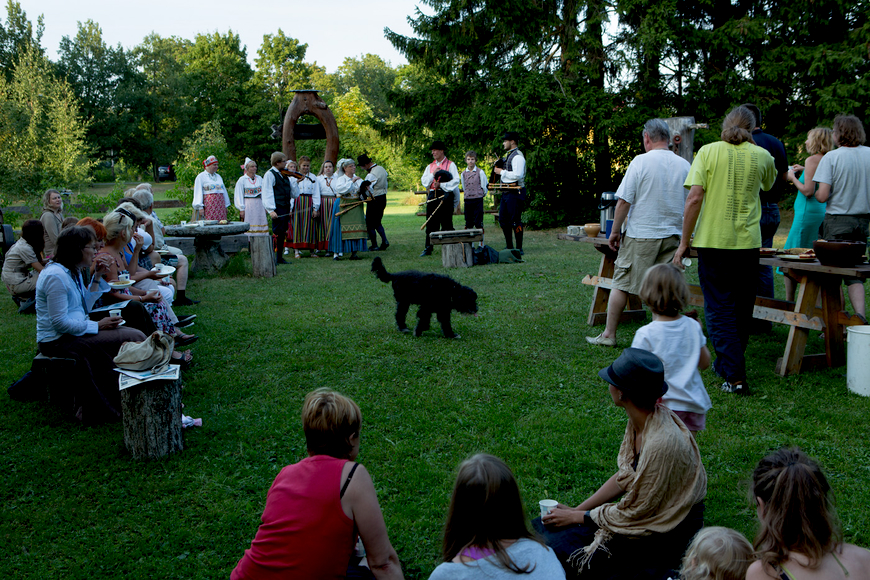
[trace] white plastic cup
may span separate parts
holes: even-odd
[[[180,224],[182,227],[187,226],[188,221],[181,221]]]
[[[690,267],[692,265],[692,261],[689,257],[684,257],[681,261],[682,265],[686,268]]]
[[[199,220],[198,223],[199,226],[205,226],[205,220]]]
[[[549,499],[539,500],[540,513],[541,517],[548,515],[553,509],[557,507],[558,503],[557,501]]]
[[[119,281],[122,282],[127,282],[131,279],[129,273],[121,273],[123,274],[119,274]]]
[[[120,309],[113,309],[109,311],[110,316],[113,317],[121,317],[122,315],[122,310]]]

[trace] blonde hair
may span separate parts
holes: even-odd
[[[833,131],[825,127],[818,127],[809,131],[807,138],[807,152],[811,154],[825,154],[833,149]]]
[[[734,145],[738,145],[747,142],[755,144],[751,134],[756,124],[756,118],[752,111],[744,106],[740,106],[735,108],[728,114],[723,122],[722,129],[720,136],[721,140]]]
[[[672,264],[657,264],[648,269],[643,278],[639,295],[642,301],[656,314],[668,316],[676,316],[688,305],[689,289],[683,273]]]
[[[744,536],[735,530],[723,527],[704,527],[693,539],[683,559],[680,575],[682,580],[744,580],[748,568],[754,559],[752,546]]]
[[[106,230],[106,234],[105,241],[109,242],[117,238],[121,237],[125,243],[131,239],[134,225],[134,221],[127,215],[114,211],[104,215],[103,224]]]
[[[326,455],[338,458],[349,458],[353,446],[350,441],[354,436],[360,434],[361,412],[359,407],[353,400],[327,388],[320,388],[308,394],[303,402],[302,419],[307,448],[311,455]]]

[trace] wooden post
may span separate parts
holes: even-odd
[[[473,251],[470,243],[450,243],[441,245],[442,263],[443,267],[447,268],[464,267],[469,267],[473,266]]]
[[[693,117],[677,117],[673,118],[664,119],[670,129],[672,134],[670,148],[673,152],[692,163],[694,154],[693,149],[694,131],[698,128],[706,128],[706,124],[696,124]]]
[[[323,127],[326,137],[326,145],[324,157],[324,161],[328,160],[334,162],[338,160],[339,144],[339,135],[336,120],[325,102],[319,97],[317,90],[298,90],[295,94],[285,114],[282,132],[283,143],[282,150],[289,159],[296,160],[295,128],[298,120],[302,115],[309,114],[318,119]]]
[[[125,445],[135,459],[150,458],[160,458],[183,449],[181,418],[182,411],[181,402],[181,379],[173,381],[151,381],[127,388],[121,391],[121,404]]]
[[[261,277],[270,278],[276,275],[275,255],[273,251],[271,240],[271,236],[263,235],[249,236],[249,245],[252,264],[252,273],[253,277]]]

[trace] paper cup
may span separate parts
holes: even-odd
[[[122,310],[120,309],[113,309],[109,311],[110,316],[113,317],[121,317],[122,315]]]
[[[120,282],[127,282],[131,279],[130,278],[129,274],[119,274],[119,278],[118,276]]]
[[[180,224],[182,226],[187,226],[188,221],[181,221]]]
[[[540,512],[541,518],[549,514],[552,509],[556,508],[558,504],[556,500],[545,499],[539,501]]]

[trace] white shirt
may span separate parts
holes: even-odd
[[[51,262],[41,272],[36,285],[37,342],[48,342],[58,339],[64,334],[79,336],[98,333],[98,322],[88,319],[88,313],[98,298],[110,288],[100,276],[98,292],[86,289],[78,271],[72,272],[59,263]]]
[[[339,195],[345,196],[350,195],[354,195],[358,193],[362,180],[358,178],[355,182],[352,178],[345,175],[339,175],[332,183],[333,190]]]
[[[267,213],[275,211],[276,207],[274,193],[275,175],[278,170],[272,168],[263,176],[263,191],[262,195],[264,207]],[[292,212],[293,200],[300,194],[295,179],[289,179],[291,187],[291,201],[290,208]]]
[[[330,178],[325,175],[319,175],[317,178],[319,185],[321,196],[333,197],[337,195],[336,191],[334,189],[334,183],[337,177],[334,173]]]
[[[684,315],[673,321],[654,321],[636,331],[631,347],[649,350],[663,361],[665,381],[669,388],[663,399],[664,404],[673,411],[682,411],[704,414],[713,406],[704,385],[698,367],[702,347],[706,346],[706,340],[699,322]]]
[[[303,194],[313,196],[313,208],[315,211],[319,210],[321,203],[321,194],[318,180],[316,175],[312,173],[308,173],[305,179],[297,182],[298,194],[297,196]]]
[[[450,161],[447,169],[453,178],[449,181],[440,183],[440,189],[446,192],[453,192],[458,194],[459,189],[460,177],[456,166],[454,162]],[[428,189],[431,184],[434,180],[434,174],[430,171],[431,164],[426,167],[421,178],[422,185]]]
[[[516,148],[506,153],[505,158],[506,158],[516,150],[516,154],[511,160],[511,165],[512,169],[509,172],[506,168],[500,175],[500,181],[504,184],[516,184],[521,187],[524,187],[524,179],[526,168],[524,154]]]
[[[826,213],[832,215],[863,215],[870,214],[870,148],[862,145],[857,147],[841,147],[825,154],[819,163],[813,178],[816,183],[826,183],[831,186],[830,195],[827,201]]]
[[[196,177],[194,185],[194,193],[192,205],[194,209],[200,210],[204,208],[203,201],[203,196],[209,194],[223,194],[226,208],[230,206],[230,200],[222,179],[218,173],[210,174],[205,170]]]
[[[617,191],[616,196],[631,204],[626,222],[626,236],[637,239],[662,239],[674,235],[681,235],[685,203],[689,191],[684,185],[691,166],[688,161],[666,149],[654,149],[633,158]]]
[[[234,203],[237,209],[241,211],[245,211],[245,198],[251,198],[262,197],[263,189],[263,178],[255,174],[253,180],[246,175],[241,176],[236,183],[234,191]]]

